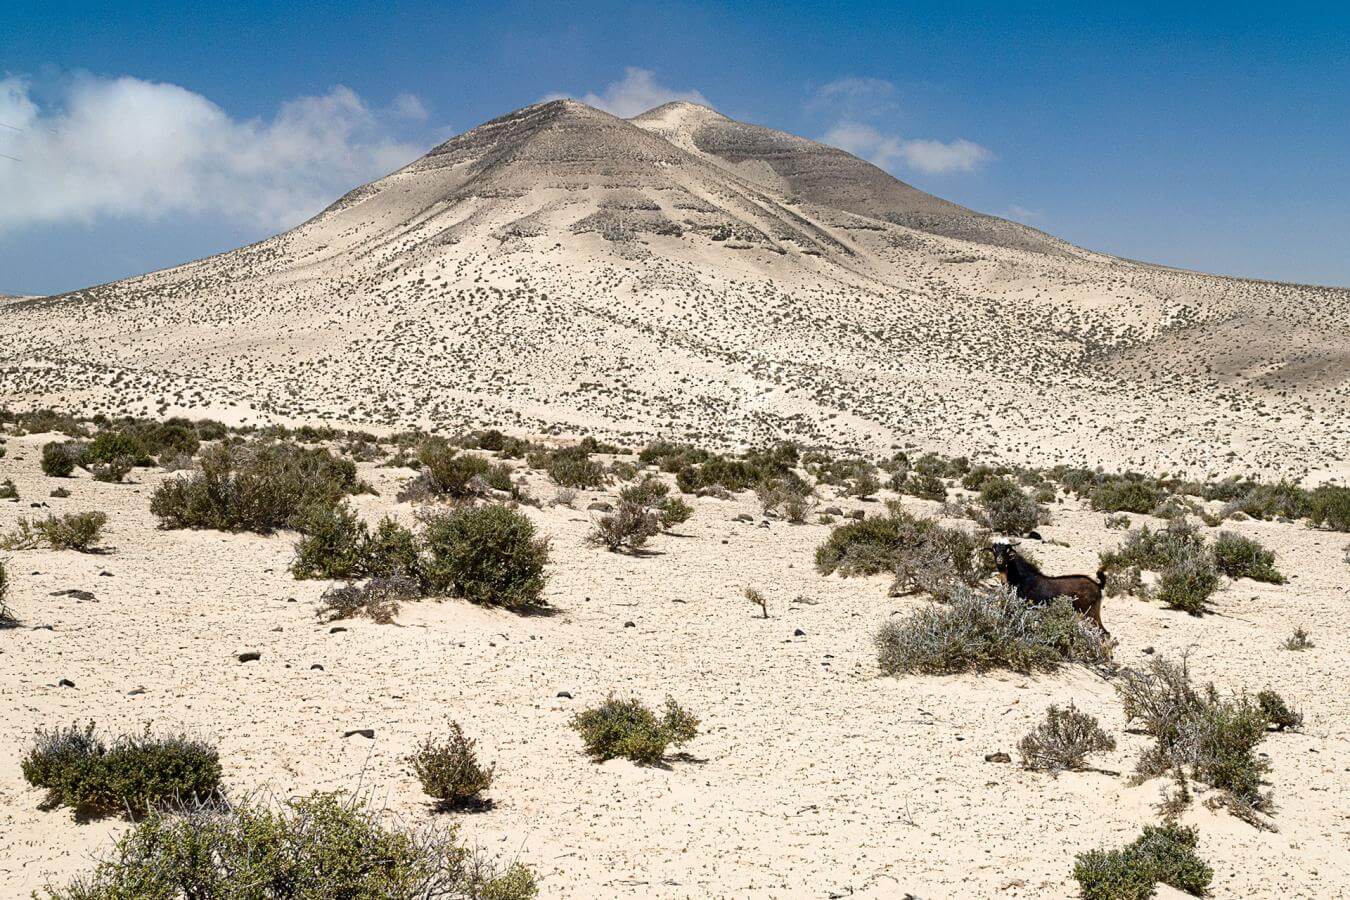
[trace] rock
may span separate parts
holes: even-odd
[[[58,681],[58,686],[70,688],[75,688],[75,683],[67,678],[63,678]]]
[[[845,514],[845,518],[861,521],[865,519],[865,512],[862,510],[852,510]]]
[[[1142,649],[1141,652],[1146,655],[1151,655],[1155,653],[1155,647],[1149,646]]]
[[[610,513],[613,509],[612,505],[603,501],[596,501],[591,503],[587,507],[587,511],[595,511],[605,513]]]
[[[840,516],[844,515],[842,509],[836,506],[829,506],[821,510],[822,514],[829,515]]]
[[[369,739],[373,739],[375,735],[375,730],[372,728],[361,728],[350,730],[344,733],[344,738],[348,738],[352,736],[361,736]]]
[[[238,654],[237,658],[240,663],[243,663],[260,660],[261,655],[260,651],[247,651]]]
[[[743,513],[736,516],[734,520],[740,522],[745,522],[749,523],[754,521],[753,517],[749,514]]]
[[[57,591],[51,592],[50,596],[69,596],[81,601],[95,601],[95,595],[91,592],[79,589],[66,589]]]
[[[348,631],[347,627],[339,626],[335,626],[330,629],[329,633],[331,634],[340,633]]]
[[[986,762],[999,763],[1008,763],[1012,762],[1010,754],[1000,751],[993,753],[987,754],[983,757]]]
[[[498,489],[490,489],[488,493],[490,497],[499,501],[508,501],[512,499],[511,492]]]
[[[1029,539],[1040,541],[1044,539],[1038,531],[1032,530],[1027,533],[1026,536]]]
[[[97,573],[101,577],[113,577],[113,573],[108,571],[104,570]]]
[[[324,666],[321,664],[315,663],[310,666],[311,671],[317,670],[318,671],[325,671]]]
[[[805,631],[799,628],[794,630],[793,635],[795,637],[802,637],[806,636]]]
[[[137,696],[142,695],[146,693],[146,689],[142,687],[138,687],[127,692],[127,696]]]
[[[623,625],[624,628],[631,628],[635,627],[635,623],[632,621],[625,621]]]
[[[567,691],[559,691],[556,695],[557,698],[566,699],[573,699],[573,695]]]

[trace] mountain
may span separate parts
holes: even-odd
[[[668,104],[626,121],[572,100],[528,106],[450,139],[404,168],[352,191],[298,228],[240,250],[108,285],[0,305],[0,387],[14,404],[52,404],[113,412],[180,412],[236,418],[330,419],[377,426],[510,427],[532,432],[596,432],[635,441],[658,435],[745,445],[783,437],[875,452],[906,444],[1020,460],[1194,471],[1345,472],[1340,455],[1350,391],[1350,291],[1208,276],[1095,254],[1022,225],[974,212],[921,191],[842,151],[685,103]]]

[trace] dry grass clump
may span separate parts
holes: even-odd
[[[0,629],[8,629],[18,627],[20,623],[18,619],[10,610],[7,604],[9,585],[9,579],[7,569],[3,560],[0,560]]]
[[[153,813],[119,838],[111,852],[91,872],[62,887],[47,887],[51,900],[121,900],[125,898],[291,898],[297,900],[324,898],[464,898],[468,900],[529,900],[538,894],[531,870],[517,863],[502,871],[460,843],[454,826],[414,831],[382,825],[378,813],[358,798],[332,793],[315,793],[277,805],[249,801],[234,805],[186,806],[169,814]]]
[[[1185,779],[1190,778],[1221,791],[1221,800],[1235,815],[1259,827],[1270,827],[1260,815],[1268,815],[1272,809],[1270,793],[1261,791],[1262,778],[1269,769],[1269,762],[1255,754],[1254,749],[1265,737],[1271,716],[1258,701],[1242,695],[1222,699],[1211,684],[1202,691],[1192,685],[1185,658],[1177,665],[1159,656],[1151,660],[1146,670],[1124,669],[1116,688],[1123,701],[1127,722],[1139,721],[1146,733],[1154,737],[1157,743],[1142,754],[1136,768],[1140,780],[1167,774],[1178,780],[1179,794],[1168,802],[1172,808],[1183,807],[1189,796]]]
[[[493,776],[493,768],[480,766],[475,750],[476,741],[467,737],[457,722],[449,721],[447,737],[441,741],[429,735],[409,761],[426,794],[439,802],[441,809],[452,809],[483,804],[481,793],[490,787]]]
[[[1079,883],[1084,900],[1145,900],[1153,896],[1156,884],[1162,883],[1183,892],[1198,896],[1203,895],[1213,878],[1213,870],[1197,855],[1198,833],[1195,828],[1170,823],[1160,826],[1145,826],[1141,836],[1123,848],[1115,850],[1093,850],[1076,856],[1073,876]]]
[[[763,512],[767,515],[778,516],[793,524],[803,524],[814,505],[814,488],[795,472],[789,471],[782,475],[760,481],[755,487]]]
[[[262,443],[239,446],[216,445],[200,455],[201,470],[191,475],[174,477],[161,483],[151,499],[151,509],[164,528],[208,528],[226,531],[250,531],[265,534],[280,528],[296,527],[301,514],[317,505],[334,505],[345,495],[368,489],[358,481],[354,462],[335,457],[322,448],[309,448],[287,443]]]
[[[1309,649],[1315,646],[1306,630],[1300,626],[1295,628],[1290,637],[1286,639],[1283,645],[1284,648],[1291,651],[1300,651]]]
[[[671,698],[667,698],[664,710],[660,717],[638,699],[619,700],[611,695],[602,705],[576,713],[570,724],[581,736],[588,754],[600,761],[622,757],[644,764],[658,763],[663,759],[668,745],[680,746],[695,738],[699,720]]]
[[[1066,770],[1079,771],[1091,753],[1113,751],[1116,746],[1115,740],[1103,730],[1095,717],[1079,711],[1071,702],[1065,710],[1052,704],[1047,710],[1046,720],[1019,741],[1019,752],[1024,768],[1056,774]]]
[[[666,529],[685,521],[692,515],[693,508],[680,498],[669,496],[669,486],[656,477],[647,476],[642,481],[626,486],[621,490],[618,504],[613,512],[602,514],[586,538],[588,545],[604,547],[613,552],[640,550],[649,539]]]
[[[1030,607],[1009,589],[959,589],[947,604],[931,604],[903,618],[887,621],[875,638],[882,673],[893,675],[906,673],[941,674],[1007,669],[1020,672],[1052,671],[1071,661],[1102,665],[1109,661],[1109,645],[1101,632],[1079,616],[1068,599],[1060,597],[1045,607]]]
[[[123,734],[106,741],[97,734],[93,721],[83,728],[75,725],[37,732],[35,744],[20,764],[23,776],[33,786],[47,790],[45,805],[49,808],[65,805],[86,813],[103,814],[120,811],[140,813],[176,800],[206,799],[216,796],[220,787],[221,766],[215,748],[184,736],[153,737],[148,726],[142,734]]]
[[[348,584],[327,589],[321,596],[318,614],[321,620],[327,622],[364,616],[379,624],[389,624],[393,622],[403,602],[420,596],[422,589],[420,583],[410,578],[397,576],[375,577],[362,584]]]
[[[0,537],[0,549],[15,550],[30,550],[45,547],[56,551],[73,550],[80,552],[89,552],[97,546],[107,522],[107,515],[99,510],[59,515],[50,515],[43,519],[20,518],[12,531]]]

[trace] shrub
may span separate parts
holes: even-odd
[[[88,462],[87,467],[95,481],[106,483],[121,483],[134,466],[130,458],[120,457],[106,462]]]
[[[1208,600],[1219,587],[1220,580],[1212,555],[1207,553],[1185,558],[1162,569],[1156,591],[1157,598],[1168,606],[1198,616],[1205,611]]]
[[[1124,514],[1108,514],[1105,518],[1104,523],[1106,528],[1113,530],[1127,530],[1131,524],[1130,518]]]
[[[892,486],[897,492],[911,495],[923,499],[938,501],[946,500],[947,492],[946,485],[937,474],[917,472],[912,473],[901,483],[897,484],[892,479]]]
[[[887,621],[876,637],[880,668],[886,674],[914,673],[947,674],[1003,668],[1019,672],[1052,671],[1067,662],[1105,663],[1109,657],[1109,647],[1098,629],[1083,621],[1067,598],[1058,598],[1046,607],[1030,607],[1008,589],[966,590],[957,591],[949,604],[934,604],[918,610],[903,619]]]
[[[1107,593],[1113,596],[1120,593],[1144,593],[1140,570],[1148,569],[1161,572],[1156,597],[1169,605],[1198,615],[1204,610],[1207,600],[1219,586],[1219,576],[1214,554],[1206,545],[1198,527],[1188,520],[1174,518],[1164,529],[1153,531],[1147,526],[1130,530],[1118,550],[1100,554],[1100,566],[1108,574]]]
[[[375,529],[364,542],[361,550],[363,574],[374,578],[397,578],[414,583],[420,582],[423,573],[418,539],[411,530],[386,517],[382,519]]]
[[[492,464],[485,458],[472,454],[459,452],[442,438],[431,438],[419,448],[418,459],[421,464],[419,474],[397,494],[397,499],[402,502],[440,497],[460,499],[484,495],[490,490],[502,491],[515,496],[516,490],[511,480],[511,468],[504,464]]]
[[[638,763],[651,764],[661,761],[669,745],[680,746],[693,739],[697,733],[698,719],[682,708],[671,698],[667,698],[663,715],[659,717],[638,699],[619,700],[611,696],[601,705],[576,714],[570,725],[580,733],[588,753],[600,761],[624,756]]]
[[[450,721],[448,735],[443,742],[428,736],[416,753],[409,759],[425,793],[438,801],[443,808],[457,808],[481,802],[479,796],[492,783],[493,769],[479,765],[475,751],[476,742],[466,737],[459,723]]]
[[[599,462],[592,460],[586,450],[580,447],[572,447],[554,451],[546,456],[539,468],[543,468],[554,483],[562,487],[569,487],[578,489],[603,487],[607,477],[604,467]]]
[[[116,430],[106,430],[98,433],[92,441],[83,448],[83,461],[86,466],[96,463],[110,463],[117,462],[128,467],[150,465],[153,461],[145,444],[135,433]]]
[[[1287,580],[1275,567],[1275,554],[1253,539],[1223,530],[1218,536],[1214,545],[1214,555],[1218,571],[1231,578],[1249,578],[1253,580],[1283,585]]]
[[[1113,513],[1120,512],[1128,512],[1140,514],[1150,514],[1158,507],[1163,498],[1162,488],[1155,482],[1138,478],[1118,477],[1110,477],[1097,484],[1090,494],[1089,502],[1093,510]]]
[[[8,573],[3,560],[0,560],[0,629],[16,628],[20,623],[18,619],[9,611],[7,604],[9,585]]]
[[[997,533],[1022,536],[1035,529],[1045,518],[1045,512],[1032,497],[1010,480],[1000,477],[992,477],[984,480],[979,496],[981,510],[978,520],[986,527]]]
[[[49,442],[42,447],[41,469],[43,473],[51,477],[69,477],[73,472],[80,458],[79,445],[68,442]]]
[[[1286,639],[1283,645],[1285,649],[1292,651],[1299,651],[1312,648],[1314,645],[1307,631],[1301,627],[1296,627],[1290,637]]]
[[[636,551],[646,544],[647,540],[659,533],[660,525],[657,513],[638,503],[631,501],[621,501],[614,512],[602,515],[586,538],[587,543],[596,546],[602,546],[613,552],[625,550]]]
[[[369,539],[368,529],[346,502],[337,504],[315,503],[304,511],[299,521],[295,523],[303,535],[295,545],[295,558],[291,565],[291,571],[297,579],[321,578],[332,579],[361,577],[364,573],[364,546]]]
[[[292,898],[298,900],[325,898],[474,898],[478,900],[529,900],[538,894],[534,876],[518,863],[500,872],[487,860],[460,844],[455,827],[408,831],[384,826],[364,802],[340,794],[314,793],[275,807],[255,802],[175,810],[176,815],[153,814],[119,837],[112,852],[88,874],[61,888],[46,888],[51,900],[119,900],[123,898]]]
[[[658,511],[661,527],[667,530],[688,520],[693,515],[693,507],[679,497],[670,497],[665,500]]]
[[[19,494],[16,486],[12,479],[7,478],[2,482],[0,482],[0,499],[11,500],[19,500]]]
[[[1080,770],[1089,755],[1095,752],[1108,752],[1115,749],[1115,741],[1101,727],[1095,717],[1078,711],[1071,702],[1069,707],[1063,710],[1053,705],[1048,708],[1046,720],[1033,731],[1022,738],[1019,744],[1019,751],[1024,768],[1055,773],[1065,770]]]
[[[420,585],[414,580],[399,576],[372,578],[363,585],[349,584],[328,589],[320,597],[319,618],[325,622],[352,618],[363,615],[380,624],[389,624],[393,622],[402,602],[420,596]]]
[[[765,515],[777,515],[794,524],[804,523],[813,505],[813,488],[802,478],[794,472],[790,471],[783,475],[760,481],[755,489]]]
[[[47,790],[46,805],[52,808],[63,805],[94,813],[125,811],[137,813],[177,800],[209,799],[218,794],[221,768],[215,748],[184,736],[153,737],[149,732],[120,735],[107,742],[97,734],[92,721],[86,727],[72,726],[49,731],[38,729],[35,745],[21,762],[22,775],[33,786]]]
[[[1270,795],[1261,791],[1261,779],[1270,765],[1253,751],[1266,734],[1267,716],[1258,702],[1244,696],[1221,699],[1211,684],[1202,693],[1192,685],[1184,656],[1180,665],[1155,656],[1146,670],[1124,669],[1115,688],[1122,698],[1127,722],[1140,721],[1145,732],[1155,738],[1155,746],[1143,752],[1136,766],[1139,779],[1171,773],[1184,789],[1187,776],[1222,791],[1224,801],[1236,815],[1253,824],[1264,827],[1256,813],[1271,810]]]
[[[1297,519],[1308,515],[1310,510],[1310,500],[1308,492],[1287,480],[1274,484],[1244,483],[1245,490],[1229,491],[1238,495],[1229,500],[1224,511],[1225,516],[1239,511],[1256,519]]]
[[[49,516],[44,519],[19,519],[13,531],[0,538],[0,548],[15,550],[30,550],[46,546],[55,551],[70,550],[89,553],[101,539],[103,529],[107,522],[107,515],[100,511],[84,512]]]
[[[1257,703],[1270,725],[1277,730],[1296,729],[1301,728],[1303,721],[1303,716],[1295,710],[1291,709],[1281,695],[1272,690],[1263,690],[1257,694]]]
[[[942,527],[934,519],[916,517],[908,513],[897,503],[890,503],[886,516],[846,523],[835,528],[815,554],[816,569],[825,575],[837,571],[842,575],[870,575],[888,571],[896,575],[891,589],[892,595],[922,589],[943,600],[960,586],[974,586],[987,574],[986,561],[977,553],[982,540],[959,529]]]
[[[1093,850],[1076,856],[1073,875],[1080,885],[1084,900],[1146,900],[1153,895],[1156,883],[1163,883],[1178,890],[1198,896],[1204,894],[1213,877],[1212,869],[1194,852],[1199,840],[1196,829],[1171,823],[1160,826],[1145,826],[1142,835],[1126,847],[1116,850]]]
[[[188,476],[179,476],[162,481],[152,497],[151,509],[164,528],[208,528],[229,531],[249,531],[265,534],[280,528],[296,527],[302,514],[317,504],[335,505],[343,496],[367,489],[358,481],[354,462],[332,456],[325,450],[284,443],[233,446],[219,445],[200,454],[201,471]]]
[[[542,592],[546,579],[544,567],[548,560],[548,540],[537,537],[535,527],[528,518],[519,512],[500,505],[487,505],[478,507],[466,507],[433,514],[424,519],[423,544],[427,553],[423,575],[428,587],[434,591],[450,593],[474,603],[519,608],[543,605]]]
[[[1325,484],[1313,490],[1309,497],[1308,517],[1310,524],[1314,527],[1344,532],[1350,531],[1350,487]]]

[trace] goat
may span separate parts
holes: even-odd
[[[984,550],[992,554],[995,569],[1003,580],[1013,588],[1018,597],[1030,603],[1042,604],[1061,596],[1070,598],[1076,611],[1092,620],[1105,636],[1110,637],[1101,620],[1101,606],[1106,577],[1103,570],[1098,570],[1096,580],[1084,575],[1047,576],[1017,552],[1012,544],[999,542]]]

